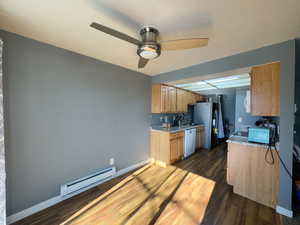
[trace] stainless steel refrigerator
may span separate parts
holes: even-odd
[[[212,145],[212,129],[213,109],[213,103],[211,102],[200,102],[193,105],[193,122],[197,124],[203,124],[204,126],[204,142],[203,147],[206,149],[211,149]]]

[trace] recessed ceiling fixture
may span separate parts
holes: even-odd
[[[145,27],[140,30],[141,41],[131,37],[125,34],[110,28],[97,23],[93,22],[90,26],[107,34],[111,35],[115,37],[131,43],[138,46],[137,53],[139,57],[138,68],[144,68],[148,61],[153,59],[159,57],[161,53],[161,50],[180,50],[193,48],[197,48],[205,46],[208,44],[208,38],[203,38],[181,39],[177,40],[165,41],[158,42],[158,38],[159,34],[158,30],[152,27]]]
[[[176,86],[185,89],[197,92],[198,91],[202,91],[216,89],[233,88],[238,87],[249,86],[250,84],[250,78],[249,74],[243,74],[239,75],[236,75],[225,77],[207,80],[203,80],[191,83],[182,84],[174,85]]]

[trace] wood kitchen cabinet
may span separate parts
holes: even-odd
[[[200,102],[205,100],[205,97],[201,95],[197,94],[196,93],[195,99],[196,97],[196,102]]]
[[[183,155],[184,143],[184,132],[176,132],[178,133],[174,133],[170,134],[170,163],[173,163],[181,159]]]
[[[277,63],[272,63],[253,67],[250,74],[251,78],[251,114],[255,116],[280,116],[280,62],[275,62]]]
[[[177,102],[176,107],[177,105],[177,109],[176,111],[181,113],[182,112],[187,112],[188,110],[188,103],[186,99],[186,91],[185,91],[181,89],[177,89]]]
[[[160,84],[154,84],[156,85],[152,85],[152,102],[151,109],[152,113],[175,113],[177,110],[176,102],[177,96],[176,92],[177,92],[176,88],[174,87],[169,86]]]
[[[153,130],[152,132],[151,130],[151,156],[152,162],[164,167],[177,161],[181,159],[183,155],[184,151],[184,133],[185,132],[181,131],[174,133],[158,131]]]
[[[203,148],[204,138],[204,126],[199,126],[201,127],[197,127],[196,130],[196,149],[200,149]]]
[[[274,208],[276,207],[277,199],[278,188],[279,172],[279,161],[277,156],[275,152],[273,152],[275,161],[274,164],[268,164],[265,160],[265,154],[267,150],[264,146],[255,146],[246,144],[234,143],[228,143],[227,170],[227,180],[228,184],[232,185],[234,193],[236,193],[240,195],[267,206]]]
[[[166,108],[165,112],[176,113],[177,109],[177,89],[173,87],[168,86],[167,89],[167,102],[166,106],[167,104],[167,110]]]
[[[153,85],[152,86],[152,95],[151,112],[154,113],[180,113],[187,112],[188,110],[188,106],[189,104],[193,104],[199,101],[203,100],[203,97],[199,94],[188,91],[182,89],[167,85],[161,84],[155,84]]]
[[[196,96],[195,98],[196,95],[195,94],[191,92],[187,92],[187,102],[188,104],[192,104],[196,103]]]

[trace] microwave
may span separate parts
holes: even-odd
[[[249,142],[253,142],[265,144],[269,144],[270,142],[270,129],[266,128],[249,128],[248,133],[248,140]]]

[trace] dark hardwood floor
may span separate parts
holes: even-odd
[[[133,172],[107,182],[81,194],[73,197],[18,222],[13,225],[62,225],[66,224],[79,225],[155,225],[224,225],[281,225],[281,218],[274,210],[232,193],[232,187],[226,184],[226,145],[222,145],[209,152],[203,150],[196,153],[188,159],[166,168],[162,168],[154,165],[147,165]]]

